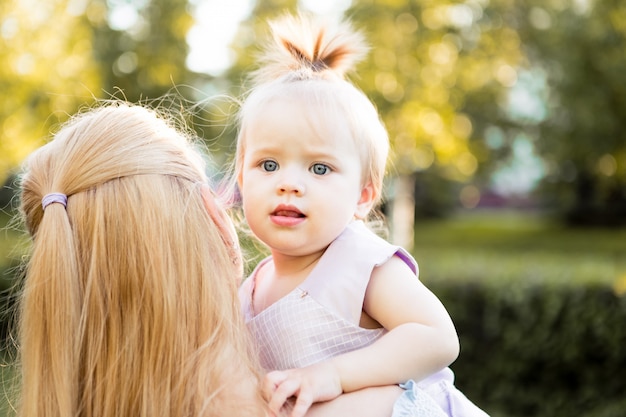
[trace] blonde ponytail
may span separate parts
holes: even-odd
[[[72,415],[79,389],[78,382],[79,355],[77,343],[73,343],[80,318],[80,295],[79,282],[75,278],[78,274],[77,257],[72,230],[65,208],[59,204],[52,204],[46,208],[39,225],[31,259],[27,268],[27,275],[32,279],[27,279],[24,284],[21,308],[21,326],[20,330],[23,366],[40,368],[38,373],[23,373],[23,398],[39,397],[41,402],[25,401],[21,404],[23,415],[36,415],[43,411],[45,415],[55,416]]]

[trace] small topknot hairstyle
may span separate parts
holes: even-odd
[[[343,22],[333,25],[303,14],[297,15],[285,15],[269,23],[272,37],[259,61],[260,68],[251,75],[256,85],[262,84],[284,76],[289,76],[298,79],[324,78],[337,77],[344,80],[346,74],[354,70],[356,64],[364,58],[368,50],[363,34],[353,29],[349,22]]]

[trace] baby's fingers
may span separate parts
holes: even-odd
[[[274,371],[266,374],[263,380],[262,385],[262,393],[265,399],[268,401],[272,398],[274,392],[282,382],[286,380],[288,376],[285,372],[278,371]]]
[[[304,417],[307,412],[313,403],[313,399],[309,392],[301,390],[297,398],[291,413],[290,417]]]
[[[278,375],[268,381],[268,387],[274,386],[267,398],[269,406],[271,412],[278,415],[280,411],[290,397],[297,396],[300,386],[298,380],[288,379],[286,375]]]

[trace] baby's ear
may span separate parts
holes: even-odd
[[[365,219],[371,210],[373,206],[374,202],[376,198],[376,193],[372,184],[369,182],[363,187],[361,191],[361,195],[356,207],[355,214],[356,219]]]

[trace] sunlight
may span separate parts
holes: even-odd
[[[190,48],[186,63],[188,68],[193,71],[218,76],[234,62],[234,53],[229,46],[237,32],[240,22],[249,16],[252,10],[253,0],[232,0],[227,3],[217,0],[199,1],[195,0],[190,2],[193,7],[193,13],[196,23],[189,31],[187,35],[187,42]]]

